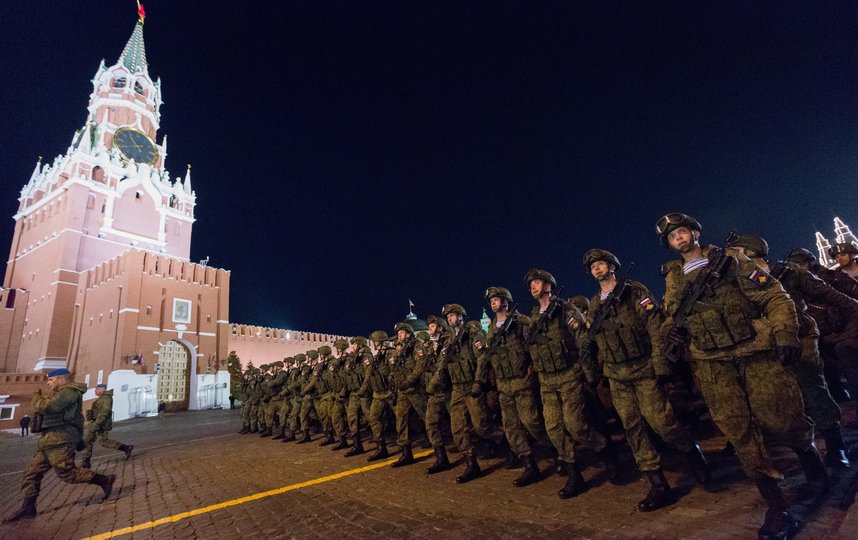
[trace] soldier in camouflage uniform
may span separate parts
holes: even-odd
[[[283,399],[279,397],[280,389],[277,383],[280,370],[283,365],[283,361],[276,361],[269,365],[270,372],[264,377],[262,384],[263,397],[262,404],[264,419],[264,430],[260,433],[260,437],[267,437],[272,435],[277,426],[278,419],[277,413],[281,406]]]
[[[283,440],[284,443],[296,440],[296,434],[300,429],[300,413],[302,405],[302,398],[301,394],[305,381],[303,372],[306,361],[306,354],[300,353],[293,358],[294,367],[290,372],[289,380],[286,384],[291,398],[291,404],[288,419],[288,430]]]
[[[371,398],[361,394],[360,391],[364,381],[366,371],[373,358],[365,337],[361,336],[354,336],[350,341],[353,349],[346,359],[342,376],[345,389],[348,393],[348,404],[346,410],[349,428],[354,447],[345,453],[345,457],[350,457],[364,453],[361,434],[361,415],[365,419],[369,418],[371,406]]]
[[[276,399],[279,405],[276,413],[279,420],[279,428],[278,432],[271,440],[283,440],[287,435],[288,425],[288,421],[291,409],[291,396],[288,384],[293,361],[293,357],[286,357],[282,362],[283,368],[278,374],[273,385],[279,389]]]
[[[802,396],[794,375],[788,368],[800,360],[801,350],[795,306],[780,284],[746,256],[730,248],[726,249],[727,267],[707,285],[704,295],[693,305],[683,329],[674,325],[673,318],[678,312],[683,295],[698,279],[707,277],[709,264],[716,260],[718,253],[712,246],[702,247],[699,242],[701,227],[696,220],[684,214],[674,213],[662,217],[655,227],[662,244],[678,252],[681,258],[667,263],[663,269],[666,281],[663,333],[668,345],[684,347],[696,363],[696,379],[715,423],[733,445],[745,472],[755,481],[768,506],[765,522],[758,532],[760,539],[789,537],[798,528],[778,485],[781,475],[773,466],[764,440],[794,448],[815,490],[824,491],[828,489],[828,479],[813,440],[813,422],[804,414]]]
[[[573,303],[555,297],[551,294],[556,285],[556,280],[549,272],[535,268],[527,272],[523,281],[530,287],[531,296],[539,303],[533,308],[528,334],[529,350],[539,381],[546,430],[568,475],[565,485],[557,492],[560,499],[574,497],[589,489],[576,462],[575,443],[588,447],[602,456],[610,480],[616,477],[617,461],[614,449],[608,438],[591,428],[585,414],[585,399],[584,378],[570,324],[578,313]]]
[[[334,403],[334,390],[333,385],[335,377],[334,372],[331,365],[334,359],[332,355],[332,350],[329,346],[325,345],[318,348],[319,356],[315,381],[315,387],[318,393],[318,398],[316,402],[316,410],[319,416],[325,438],[320,442],[320,446],[326,446],[335,442],[331,411]]]
[[[256,389],[258,397],[256,404],[256,414],[257,426],[260,436],[266,436],[266,412],[269,407],[270,398],[267,394],[266,385],[266,381],[270,379],[270,375],[269,371],[270,367],[268,364],[262,364],[259,368],[260,372],[257,378],[257,385]]]
[[[441,377],[445,371],[451,383],[450,414],[451,426],[454,442],[465,459],[465,471],[455,479],[459,483],[465,483],[481,476],[482,472],[475,454],[475,446],[478,437],[489,440],[497,447],[506,445],[503,432],[491,423],[491,414],[487,406],[485,392],[478,385],[477,392],[472,395],[477,369],[477,355],[482,353],[486,345],[485,335],[477,321],[466,324],[467,311],[459,304],[446,304],[442,309],[442,315],[446,317],[451,331],[450,341],[444,347],[439,355],[440,368],[436,371],[436,377]]]
[[[106,390],[106,384],[97,384],[95,391],[97,397],[87,415],[88,421],[84,428],[83,440],[85,447],[81,453],[83,458],[81,466],[85,468],[90,468],[94,443],[97,439],[102,447],[114,449],[124,452],[126,461],[130,456],[134,446],[120,443],[109,438],[109,433],[112,429],[112,420],[113,390]]]
[[[397,346],[396,360],[392,372],[391,380],[396,384],[397,396],[394,411],[396,420],[397,442],[401,449],[400,458],[391,465],[395,468],[415,463],[412,451],[412,439],[410,429],[410,422],[412,415],[416,415],[423,422],[426,408],[426,398],[421,380],[412,377],[420,358],[417,354],[414,331],[410,324],[402,322],[394,326],[397,333]]]
[[[252,374],[248,389],[248,405],[249,403],[248,415],[250,426],[249,433],[257,433],[261,430],[260,411],[260,407],[262,396],[261,382],[263,375],[262,369],[268,367],[263,365],[252,370]]]
[[[249,397],[253,371],[248,367],[243,374],[241,385],[241,391],[245,398],[242,402],[240,410],[240,415],[242,419],[242,429],[237,433],[242,434],[250,433],[251,427],[251,422],[250,418],[251,406]]]
[[[769,251],[767,242],[759,236],[747,234],[734,239],[730,246],[752,259],[754,263],[772,274],[780,282],[795,304],[799,323],[799,336],[802,347],[801,360],[795,365],[795,374],[804,399],[806,413],[814,422],[816,431],[822,434],[826,442],[826,452],[825,463],[834,467],[849,468],[850,464],[840,430],[841,411],[828,389],[818,348],[819,332],[818,325],[808,312],[808,302],[818,305],[830,305],[858,317],[858,302],[837,291],[809,272],[792,263],[780,261],[770,267],[766,259]]]
[[[337,444],[330,450],[335,451],[349,447],[347,438],[348,430],[346,411],[346,406],[349,396],[349,391],[346,386],[343,377],[349,342],[343,338],[334,340],[334,345],[338,355],[330,359],[328,367],[328,376],[332,397],[329,414]]]
[[[839,266],[840,272],[845,274],[854,279],[858,279],[858,247],[849,242],[844,243],[837,243],[829,248],[828,253],[835,261]]]
[[[705,483],[711,478],[708,466],[699,446],[691,438],[687,430],[679,425],[662,386],[668,382],[669,371],[668,362],[663,356],[660,332],[664,317],[651,292],[641,283],[629,280],[619,284],[615,273],[622,266],[617,257],[607,250],[591,249],[584,255],[583,266],[599,283],[600,291],[590,300],[586,326],[578,326],[576,339],[585,371],[593,383],[602,375],[608,379],[614,405],[624,428],[638,468],[647,476],[651,486],[649,493],[637,506],[640,511],[652,511],[674,503],[676,498],[663,473],[660,456],[647,433],[647,425],[663,440],[687,455],[698,482]],[[595,320],[599,328],[591,326]]]
[[[487,344],[479,357],[475,385],[479,387],[487,384],[489,370],[494,370],[499,397],[503,427],[511,449],[524,465],[524,472],[512,482],[515,487],[522,487],[538,481],[541,476],[528,437],[550,447],[539,410],[537,382],[531,358],[523,342],[531,319],[515,311],[511,311],[512,296],[508,289],[501,287],[490,287],[484,292],[494,315],[487,334]]]
[[[851,310],[844,310],[832,304],[822,304],[810,303],[809,313],[817,323],[820,332],[819,351],[823,360],[825,375],[830,392],[837,401],[850,401],[851,398],[842,385],[841,374],[845,376],[853,390],[858,389],[858,363],[852,359],[858,358],[858,318],[851,316]],[[814,255],[804,248],[792,248],[787,257],[787,262],[793,263],[815,275],[837,291],[858,301],[858,281],[845,273],[827,268],[819,264]]]
[[[385,429],[384,414],[387,410],[390,414],[394,413],[395,402],[389,380],[393,364],[396,358],[395,350],[388,346],[388,336],[385,331],[377,330],[369,336],[375,348],[375,355],[371,363],[367,367],[364,381],[359,391],[359,395],[366,396],[371,392],[372,400],[370,409],[369,422],[373,437],[376,443],[376,451],[368,457],[368,461],[373,461],[385,458],[389,456],[385,438]]]
[[[301,399],[300,422],[302,433],[302,438],[296,443],[303,444],[310,442],[310,421],[317,418],[321,421],[323,413],[317,410],[318,400],[317,390],[320,379],[319,352],[312,349],[306,352],[306,361],[305,366],[302,370],[302,380]]]
[[[76,468],[74,461],[76,447],[80,444],[84,422],[82,411],[82,397],[86,390],[86,385],[70,381],[70,372],[65,369],[58,369],[47,373],[47,383],[51,391],[44,396],[40,390],[32,397],[32,405],[35,412],[42,415],[41,434],[34,456],[23,474],[22,485],[24,500],[21,508],[13,514],[4,519],[5,523],[36,517],[36,503],[44,476],[52,467],[60,479],[67,483],[86,483],[99,485],[103,490],[105,501],[110,494],[116,478],[115,475],[104,476],[86,468]]]
[[[445,431],[450,431],[450,407],[451,387],[447,372],[438,365],[438,353],[450,343],[451,331],[445,319],[434,315],[427,316],[428,333],[419,331],[417,335],[418,343],[415,350],[418,360],[415,369],[409,377],[409,381],[415,381],[422,385],[427,395],[425,416],[426,434],[434,450],[435,463],[427,469],[427,474],[435,474],[450,469],[451,465],[446,452],[444,435]]]

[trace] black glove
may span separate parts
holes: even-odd
[[[475,381],[472,385],[470,391],[470,395],[475,398],[480,396],[483,392],[483,390],[482,385],[478,382]]]
[[[800,360],[801,354],[801,349],[797,347],[787,346],[775,346],[775,352],[778,360],[784,367],[792,367]]]
[[[404,392],[410,389],[410,385],[406,382],[403,382],[398,385],[398,390],[402,392]]]

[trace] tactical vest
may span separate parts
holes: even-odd
[[[572,335],[563,318],[562,311],[559,306],[552,318],[534,338],[529,350],[535,370],[542,373],[550,373],[564,370],[570,367],[577,359],[577,352]],[[531,329],[534,329],[540,314],[537,306],[531,318],[532,322]]]
[[[624,296],[617,305],[615,313],[609,313],[603,323],[600,331],[595,338],[601,360],[607,363],[620,363],[649,357],[652,348],[645,320],[636,312],[635,297],[632,293],[633,286],[626,290]],[[595,301],[590,303],[595,311],[599,307]]]
[[[363,378],[364,367],[362,363],[363,357],[362,355],[351,354],[347,360],[341,373],[344,385],[347,390],[351,392],[355,392],[359,390],[362,385],[364,377]]]
[[[41,429],[42,432],[46,431],[51,428],[57,428],[65,426],[73,426],[82,430],[83,426],[82,399],[78,399],[73,403],[60,411],[52,412],[42,412],[43,418]],[[74,392],[74,390],[60,388],[59,392]]]
[[[328,372],[328,362],[323,362],[314,368],[314,375],[316,383],[316,390],[319,395],[325,394],[329,392],[330,388],[326,379],[325,376]]]
[[[735,264],[733,264],[725,277],[695,304],[692,312],[687,318],[687,327],[694,345],[702,351],[708,351],[732,347],[755,337],[757,333],[752,322],[762,316],[757,306],[743,294],[737,282]],[[689,285],[703,269],[697,269],[684,276]]]
[[[454,384],[469,384],[474,382],[476,371],[476,356],[473,350],[472,343],[473,345],[472,337],[468,334],[462,338],[459,348],[455,353],[450,355],[447,362],[447,370],[450,377],[450,381]],[[460,331],[467,332],[464,328]]]
[[[338,360],[334,358],[330,358],[325,365],[325,368],[321,375],[324,380],[329,392],[339,392],[343,387],[338,375]]]
[[[370,379],[370,387],[374,393],[381,393],[389,391],[389,378],[391,371],[391,367],[388,361],[388,354],[383,354],[381,360],[374,359],[369,370],[368,378]]]
[[[506,334],[502,336],[498,335],[500,331],[493,323],[489,328],[488,337],[488,351],[485,359],[491,363],[497,380],[504,380],[524,377],[530,362],[530,357],[524,346],[524,341],[521,335],[522,329],[517,319]]]

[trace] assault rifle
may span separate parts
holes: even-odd
[[[547,325],[550,320],[554,315],[559,305],[561,300],[559,296],[564,287],[561,285],[558,289],[556,294],[551,295],[550,302],[546,309],[530,327],[525,340],[525,348],[529,348],[533,343],[537,334],[541,332]]]
[[[517,304],[513,303],[511,307],[508,308],[508,314],[507,318],[502,325],[498,328],[497,332],[493,334],[491,342],[488,345],[488,352],[492,352],[498,344],[504,340],[515,320]]]
[[[700,272],[693,282],[684,289],[680,297],[677,309],[673,317],[673,326],[687,332],[687,318],[692,312],[695,304],[706,294],[712,291],[713,287],[719,283],[730,266],[732,259],[723,247],[712,246],[708,258],[708,264]],[[664,354],[666,358],[672,362],[678,362],[682,356],[682,344],[675,342],[668,342],[665,346]],[[728,245],[737,238],[735,232],[731,232],[727,237],[724,245]]]

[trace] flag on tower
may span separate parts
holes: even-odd
[[[409,302],[409,308],[410,310],[414,308],[415,306],[411,300],[409,298],[408,304]]]
[[[140,0],[137,0],[138,11],[139,21],[141,24],[144,23],[145,19],[145,11],[144,7],[140,2]]]

